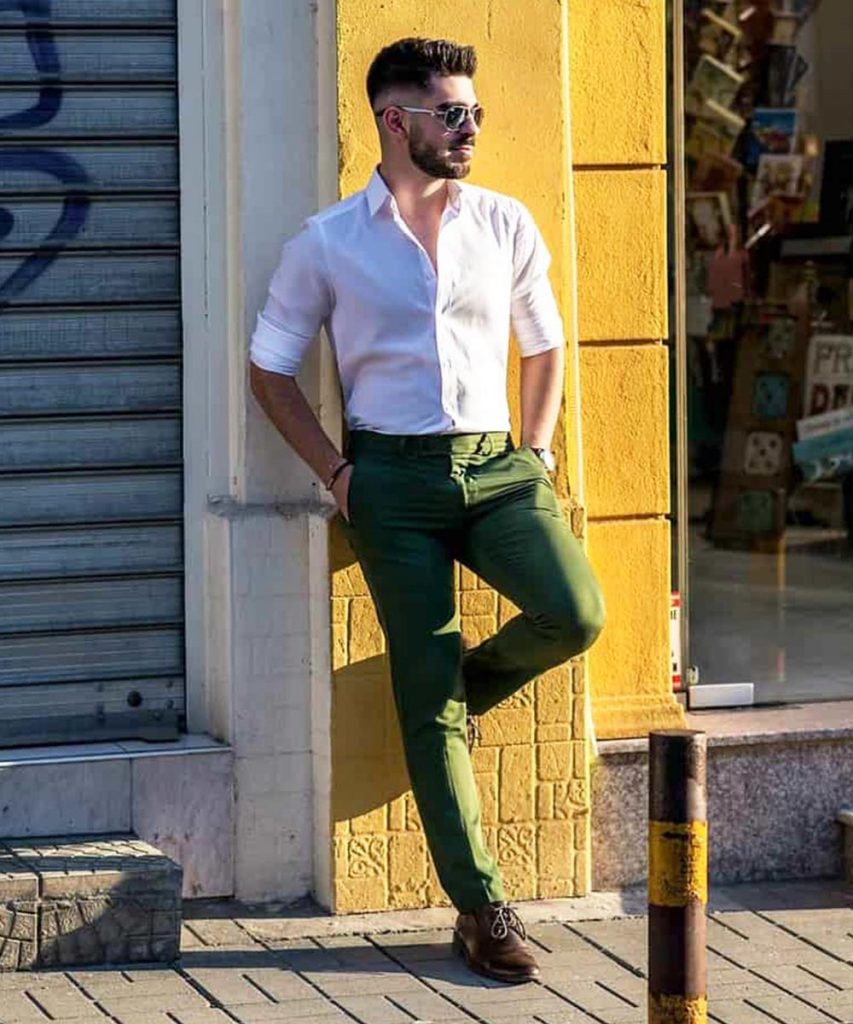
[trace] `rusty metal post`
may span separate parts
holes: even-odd
[[[708,892],[708,848],[706,782],[706,735],[699,731],[669,730],[650,733],[649,744],[648,1007],[648,1024],[707,1024],[706,911]]]

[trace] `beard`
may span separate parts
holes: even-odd
[[[454,143],[445,149],[439,149],[425,142],[413,133],[409,139],[409,155],[414,165],[424,173],[432,177],[440,179],[457,179],[466,177],[470,171],[470,159],[454,158],[454,150],[463,144],[474,145],[472,141],[468,139]]]

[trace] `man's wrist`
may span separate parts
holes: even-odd
[[[555,472],[556,468],[556,458],[552,450],[549,447],[532,444],[526,445],[537,457],[549,473]]]
[[[352,463],[342,455],[331,470],[324,476],[324,485],[326,490],[330,491],[338,478],[345,468]]]

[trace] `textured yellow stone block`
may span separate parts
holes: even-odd
[[[371,598],[354,597],[350,603],[349,659],[351,663],[368,659],[385,652],[385,640],[376,613],[374,604]]]
[[[346,623],[333,623],[331,627],[331,663],[333,672],[344,667],[348,664],[348,631]]]
[[[389,905],[388,900],[387,877],[370,877],[366,878],[337,878],[335,886],[335,904],[334,908],[336,913],[350,913],[382,909],[386,909]]]
[[[568,722],[555,724],[537,725],[535,735],[536,743],[553,742],[568,742],[571,737],[570,730]]]
[[[534,871],[536,863],[536,827],[531,823],[526,824],[500,825],[496,831],[496,857],[498,864],[501,868],[516,868],[521,871]]]
[[[343,878],[348,876],[348,837],[343,835],[335,835],[332,840],[332,851],[334,870],[334,874],[336,878]]]
[[[494,629],[497,625],[496,617],[497,609],[497,595],[494,591],[478,589],[479,590],[462,591],[460,604],[462,615],[489,616],[494,625]]]
[[[664,172],[656,170],[580,171],[575,174],[578,275],[578,308],[580,341],[663,339],[667,336],[666,199],[666,178]]]
[[[498,707],[479,717],[481,736],[481,745],[486,746],[532,743],[533,735],[533,712],[531,708],[505,708]]]
[[[571,744],[573,755],[573,770],[572,774],[576,777],[586,779],[589,767],[589,751],[587,742],[574,740]]]
[[[465,646],[471,648],[478,646],[485,640],[494,635],[497,630],[497,624],[496,617],[492,614],[485,615],[468,615],[461,620],[461,633]]]
[[[498,776],[493,773],[475,775],[480,800],[481,814],[481,820],[484,825],[490,825],[497,824],[498,818]]]
[[[650,520],[589,522],[589,555],[602,587],[608,611],[605,629],[588,655],[596,733],[600,735],[597,710],[599,700],[622,699],[630,694],[637,713],[635,718],[622,722],[622,736],[644,735],[649,721],[643,717],[638,697],[645,695],[650,699],[648,707],[657,707],[662,699],[673,709],[672,725],[678,725],[680,713],[671,694],[669,655],[669,613],[670,587],[669,564],[670,540],[669,524],[663,519]]]
[[[666,162],[666,52],[664,0],[569,0],[569,15],[573,159],[576,164],[661,164]]]
[[[554,783],[554,817],[558,820],[574,820],[588,812],[588,806],[586,802],[588,794],[588,787],[587,780],[575,778],[567,781],[558,782]]]
[[[537,849],[538,869],[541,876],[547,877],[566,878],[570,876],[573,850],[573,824],[569,821],[548,821],[537,824]]]
[[[502,878],[508,899],[514,901],[531,900],[537,897],[537,880],[538,876],[536,870],[513,866],[509,866],[502,869]]]
[[[577,888],[577,895],[584,895],[589,892],[591,885],[591,851],[588,846],[582,849],[576,849],[574,856],[574,868],[575,884]]]
[[[477,745],[471,753],[471,759],[473,768],[476,773],[484,773],[497,772],[499,759],[499,749],[496,747]]]
[[[431,906],[447,906],[450,902],[439,881],[434,862],[431,856],[428,856],[427,867],[426,905]]]
[[[402,796],[391,801],[388,806],[388,825],[389,831],[401,831],[405,830],[405,798]]]
[[[537,745],[537,778],[542,781],[557,781],[564,780],[570,777],[572,773],[571,744],[567,743],[550,743]]]
[[[422,823],[419,812],[412,793],[408,792],[404,796],[405,810],[405,829],[408,831],[422,831]]]
[[[534,779],[533,748],[527,744],[507,747],[501,751],[499,778],[499,817],[502,822],[520,822],[532,820],[534,815]]]
[[[337,520],[332,520],[329,529],[329,555],[332,584],[331,590],[333,597],[346,597],[366,595],[368,590],[360,568]]]
[[[387,877],[388,870],[387,859],[387,836],[374,834],[351,835],[347,841],[348,878]]]
[[[391,891],[407,891],[409,887],[418,888],[426,884],[427,878],[427,861],[426,844],[423,835],[416,833],[404,833],[388,837],[388,857],[389,879]]]
[[[547,782],[536,785],[536,815],[539,820],[547,820],[554,818],[554,787],[553,783]]]
[[[587,513],[591,517],[663,514],[670,510],[669,465],[668,351],[661,343],[631,346],[583,346],[580,353],[582,392],[582,429],[584,448]]]
[[[351,829],[353,834],[385,832],[387,825],[387,806],[383,805],[370,811],[366,812],[351,819]]]
[[[459,579],[459,588],[463,591],[472,591],[477,589],[479,584],[479,579],[476,574],[465,566],[458,565]]]
[[[570,714],[570,702],[571,680],[569,669],[564,665],[549,671],[540,676],[535,682],[536,702],[536,720],[538,724],[559,724],[568,722]]]
[[[502,595],[499,596],[498,619],[498,623],[501,627],[520,613],[520,611],[514,603]]]

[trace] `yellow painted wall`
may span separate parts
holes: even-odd
[[[530,208],[552,252],[552,279],[563,313],[571,346],[574,315],[573,251],[567,91],[565,4],[551,0],[384,0],[337,0],[340,188],[343,196],[363,187],[378,158],[378,142],[364,92],[364,76],[375,51],[403,35],[442,36],[476,44],[481,64],[476,83],[479,99],[489,111],[470,181],[517,196]],[[383,640],[362,576],[342,536],[334,530],[331,544],[333,624],[332,805],[334,845],[333,908],[338,912],[441,904],[447,901],[437,882],[408,786],[390,692]],[[473,757],[480,793],[486,838],[496,855],[510,899],[584,894],[589,888],[589,762],[584,712],[585,676],[583,661],[550,672],[481,719],[482,740]],[[456,576],[464,639],[474,643],[493,632],[516,610],[465,570]],[[584,520],[570,494],[578,486],[577,384],[570,358],[565,405],[555,441],[560,467],[558,490],[579,533]],[[511,368],[510,390],[517,427],[518,359]]]
[[[597,738],[644,736],[650,729],[682,725],[683,714],[670,691],[668,607],[670,584],[668,391],[667,308],[666,225],[666,75],[665,0],[569,0],[571,108],[577,242],[577,289],[583,467],[589,555],[603,587],[608,610],[607,627],[587,658]]]
[[[364,75],[376,50],[404,35],[444,36],[477,45],[480,60],[476,91],[489,113],[471,180],[517,196],[532,210],[553,255],[552,279],[564,316],[568,346],[566,399],[555,441],[560,466],[557,487],[579,536],[586,525],[589,552],[605,591],[609,623],[587,660],[551,672],[481,719],[482,743],[473,755],[486,831],[512,899],[585,894],[589,887],[589,757],[584,708],[590,675],[598,737],[640,735],[652,727],[680,724],[683,716],[669,691],[669,576],[667,396],[665,202],[665,49],[663,0],[337,0],[340,195],[362,188],[378,158],[378,145],[364,90]],[[337,912],[432,905],[446,902],[430,862],[403,765],[382,637],[363,578],[341,534],[331,530],[333,665],[332,731],[333,909]],[[456,578],[464,638],[474,642],[495,630],[514,609],[465,571]],[[517,360],[510,376],[511,398],[518,393]],[[578,506],[583,471],[586,512]]]

